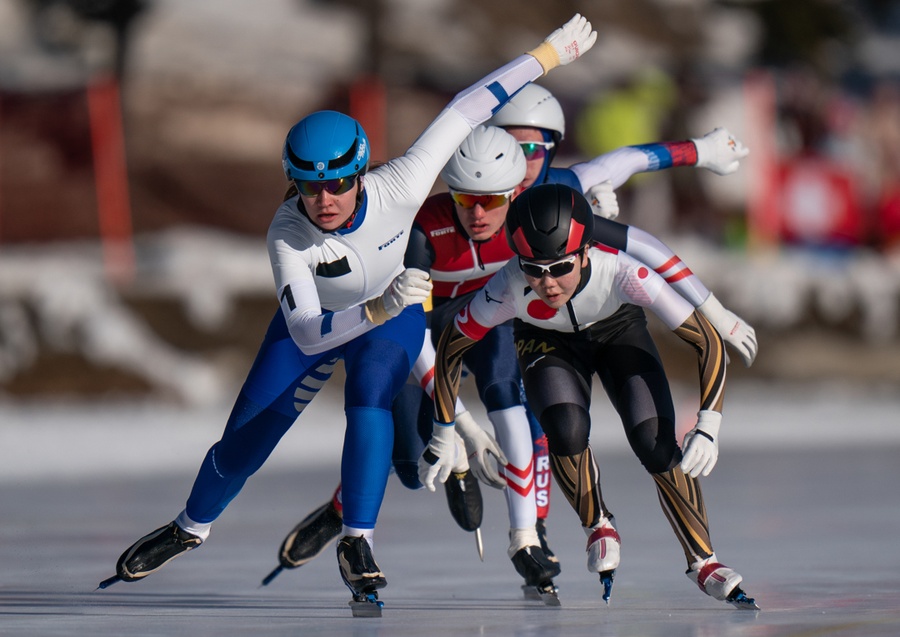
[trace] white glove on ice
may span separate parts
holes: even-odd
[[[501,476],[497,468],[497,464],[506,465],[508,461],[494,438],[477,423],[468,411],[464,411],[456,415],[456,427],[463,440],[470,464],[470,469],[477,479],[493,487],[502,489],[507,486],[506,478]]]
[[[709,297],[697,308],[719,333],[724,341],[736,349],[743,358],[745,366],[749,367],[755,359],[758,347],[754,328],[745,321],[727,309],[710,293]]]
[[[747,156],[750,151],[725,128],[717,128],[702,137],[691,140],[697,149],[698,159],[696,166],[706,168],[719,175],[727,175],[736,171],[739,166],[739,160]]]
[[[612,220],[618,216],[619,212],[619,207],[617,197],[610,181],[605,181],[591,187],[586,193],[586,197],[591,204],[596,214],[604,218]]]
[[[445,483],[453,469],[461,472],[469,468],[464,449],[458,442],[459,438],[456,434],[454,424],[445,425],[435,421],[430,442],[418,460],[418,473],[419,481],[430,491],[435,492],[435,477],[439,483]]]
[[[697,424],[693,429],[685,434],[682,445],[684,450],[682,462],[680,464],[682,471],[694,478],[701,476],[708,476],[716,464],[718,456],[718,444],[717,439],[722,417],[721,413],[709,410],[699,410]]]
[[[539,61],[546,75],[549,71],[557,66],[569,64],[589,50],[596,41],[597,33],[592,30],[591,24],[586,18],[579,14],[575,14],[567,23],[553,32],[536,48],[527,52]]]
[[[366,315],[369,320],[377,325],[381,325],[389,319],[399,315],[405,307],[419,303],[424,303],[428,298],[433,286],[428,273],[420,269],[410,268],[400,273],[392,282],[380,297],[367,301],[365,305]]]

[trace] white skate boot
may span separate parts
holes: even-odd
[[[583,528],[588,538],[586,550],[588,554],[587,567],[589,572],[597,572],[604,589],[602,598],[608,605],[616,568],[618,567],[620,560],[620,550],[621,540],[614,526],[614,519],[611,515],[610,518],[603,517],[598,524],[591,528]]]
[[[737,608],[748,610],[756,610],[760,609],[753,598],[748,597],[739,585],[742,581],[742,576],[732,569],[718,562],[715,553],[708,558],[694,563],[686,573],[689,578],[705,593],[718,600],[724,601],[731,604]]]

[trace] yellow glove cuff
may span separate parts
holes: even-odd
[[[552,69],[560,65],[560,60],[559,55],[554,46],[544,40],[539,46],[532,50],[526,53],[536,58],[542,67],[545,75]]]
[[[377,297],[368,301],[364,305],[364,309],[366,317],[369,321],[376,325],[382,325],[392,317],[385,311],[383,300],[381,297]]]

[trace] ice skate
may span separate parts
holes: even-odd
[[[453,472],[444,484],[449,508],[452,516],[457,523],[463,530],[471,532],[479,528],[483,518],[483,503],[481,491],[477,478],[469,470],[461,472]]]
[[[449,508],[452,516],[463,531],[476,532],[476,547],[479,557],[483,562],[483,545],[480,530],[483,517],[483,502],[479,482],[470,470],[459,472],[453,472],[444,484]]]
[[[616,569],[619,565],[621,540],[614,526],[614,519],[611,515],[609,518],[603,517],[596,527],[584,529],[588,537],[586,550],[588,554],[587,567],[589,571],[598,573],[603,589],[602,598],[608,605]]]
[[[342,516],[335,506],[333,499],[311,513],[299,523],[294,528],[285,538],[279,551],[279,566],[261,581],[263,586],[268,585],[282,570],[297,568],[309,562],[319,555],[330,544],[340,535],[342,528]]]
[[[522,587],[526,599],[538,599],[550,606],[559,606],[558,589],[551,579],[560,573],[559,564],[548,559],[536,540],[533,545],[522,546],[516,539],[521,533],[521,529],[513,529],[511,535],[510,558],[517,572],[525,579],[525,583]]]
[[[726,602],[742,610],[760,610],[754,599],[747,596],[745,592],[739,586],[742,581],[742,576],[730,568],[718,562],[715,553],[708,558],[695,563],[685,574],[705,593],[716,599]]]
[[[337,544],[337,554],[340,572],[342,579],[353,595],[349,604],[354,617],[381,617],[383,602],[378,600],[377,590],[387,585],[386,579],[375,561],[367,541],[363,536],[355,537],[344,536]]]
[[[116,564],[116,575],[101,582],[98,588],[103,589],[119,581],[135,581],[157,571],[164,565],[176,557],[201,545],[202,539],[182,529],[174,522],[156,530],[140,539],[122,554]]]

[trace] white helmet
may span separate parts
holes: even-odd
[[[554,133],[554,138],[557,143],[564,138],[565,130],[565,118],[561,107],[557,99],[546,89],[534,83],[528,83],[517,93],[486,123],[498,127],[519,126],[526,126],[546,129]]]
[[[526,172],[526,159],[516,139],[500,127],[478,125],[456,150],[441,172],[440,176],[450,189],[470,193],[500,193],[513,190],[524,180]]]

